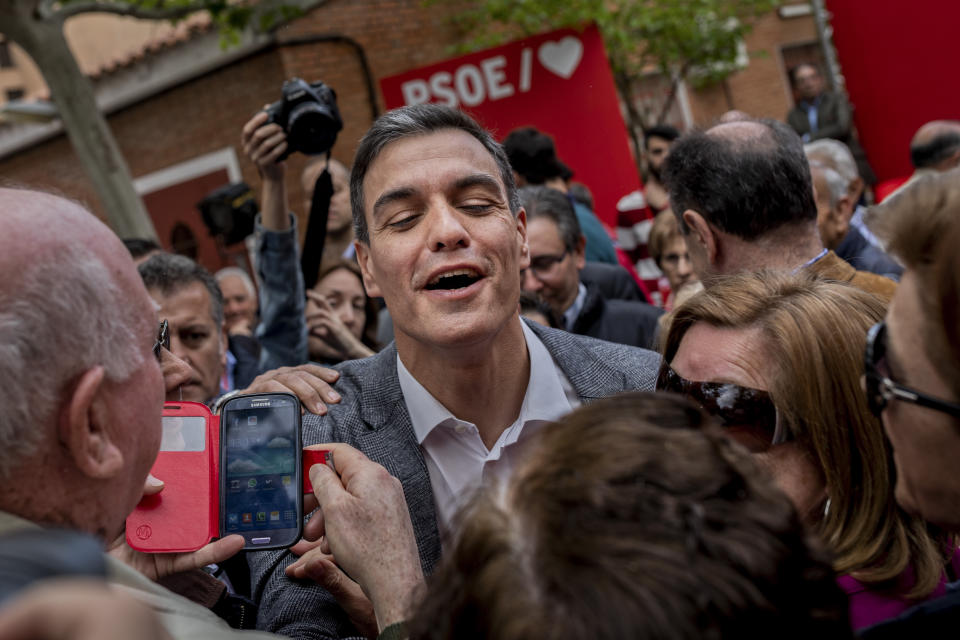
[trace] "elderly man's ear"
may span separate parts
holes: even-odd
[[[717,261],[719,248],[717,234],[714,229],[700,213],[690,208],[683,213],[682,218],[689,231],[684,237],[691,253],[698,250],[705,256],[707,265],[715,265]]]
[[[110,428],[109,410],[104,398],[105,384],[105,372],[102,366],[96,366],[81,374],[61,406],[58,425],[60,442],[80,472],[93,479],[108,479],[118,474],[124,467],[123,453],[114,441],[114,434]]]

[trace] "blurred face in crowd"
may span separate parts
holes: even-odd
[[[190,367],[190,377],[181,387],[183,401],[208,402],[219,394],[221,377],[226,365],[226,350],[224,334],[216,325],[212,316],[210,294],[201,282],[193,282],[167,295],[153,288],[149,293],[160,306],[159,317],[168,319],[171,344],[171,352]]]
[[[828,184],[824,173],[815,166],[811,166],[811,173],[813,181],[815,200],[817,211],[817,222],[819,233],[825,247],[832,250],[838,246],[849,230],[848,218],[841,210],[841,201],[832,206]]]
[[[399,347],[409,340],[424,346],[472,345],[495,337],[512,317],[516,317],[520,290],[519,271],[527,266],[525,213],[514,216],[509,209],[506,191],[495,159],[476,138],[462,130],[448,129],[389,142],[371,164],[363,183],[366,222],[369,228],[369,244],[355,243],[367,293],[373,297],[384,297],[392,317]]]
[[[759,329],[739,329],[719,328],[700,321],[693,325],[684,336],[670,366],[681,377],[694,382],[726,383],[753,390],[768,391],[775,372],[763,349],[764,339]],[[795,441],[772,444],[771,436],[777,428],[775,424],[731,424],[724,427],[725,433],[751,450],[756,460],[770,471],[777,484],[791,499],[801,517],[814,513],[823,502],[826,482],[810,457]],[[717,398],[719,405],[729,409],[730,397]]]
[[[795,73],[795,88],[800,98],[804,100],[813,100],[824,90],[823,81],[818,71],[815,67],[807,65],[802,65]]]
[[[669,154],[671,142],[665,139],[655,136],[651,136],[647,142],[646,156],[649,170],[654,177],[659,181],[663,164]]]
[[[522,290],[538,294],[559,314],[565,312],[573,303],[577,297],[579,285],[579,270],[585,265],[585,256],[583,242],[573,251],[568,251],[565,247],[559,229],[554,221],[545,217],[539,217],[529,221],[527,234],[530,251],[530,267],[522,272]]]
[[[678,234],[668,242],[660,259],[660,267],[669,282],[670,287],[673,292],[677,292],[685,285],[696,281],[697,277],[693,269],[686,243],[682,235]]]
[[[329,165],[333,188],[333,195],[331,199],[327,223],[327,232],[337,235],[351,229],[352,219],[349,198],[349,172],[343,164],[331,158]],[[304,211],[309,212],[311,208],[313,191],[316,181],[321,174],[325,166],[323,162],[315,162],[306,168],[301,177],[301,185],[305,196]]]
[[[960,531],[960,491],[956,479],[956,462],[960,456],[960,425],[948,414],[892,398],[883,412],[882,420],[893,447],[897,473],[896,498],[903,507],[934,523]],[[901,280],[888,311],[886,365],[893,381],[945,401],[960,402],[933,367],[923,343],[925,333],[920,296],[923,286],[915,272],[908,270]]]
[[[240,276],[228,275],[217,280],[222,292],[224,301],[224,322],[228,334],[236,325],[243,325],[252,330],[256,324],[257,302],[255,294],[249,290],[244,280]]]
[[[314,290],[325,298],[335,315],[357,339],[361,339],[366,321],[366,298],[361,279],[346,268],[338,268],[328,273],[315,285]],[[311,333],[308,337],[309,352],[312,359],[320,361],[338,359],[342,356],[339,351],[330,348],[324,339]],[[308,297],[305,311],[308,316],[319,311],[319,305]]]

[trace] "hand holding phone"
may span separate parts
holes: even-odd
[[[239,534],[246,539],[246,550],[259,550],[285,548],[297,542],[302,535],[303,519],[303,486],[301,458],[300,404],[296,396],[286,393],[271,393],[233,397],[222,406],[220,418],[221,440],[220,481],[220,535]]]

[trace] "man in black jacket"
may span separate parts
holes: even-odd
[[[876,177],[853,131],[853,110],[843,93],[827,90],[822,76],[816,66],[804,63],[796,66],[790,72],[790,78],[797,100],[795,105],[787,115],[787,122],[801,137],[805,143],[826,138],[838,140],[846,144],[855,157],[859,173],[864,182],[872,187],[876,182]]]
[[[639,301],[606,299],[595,283],[585,284],[581,281],[579,272],[585,265],[584,247],[585,241],[571,205],[563,194],[547,187],[525,187],[519,191],[527,216],[527,231],[531,260],[530,267],[522,272],[522,285],[524,290],[538,294],[562,317],[564,326],[568,331],[622,344],[649,348],[654,345],[658,318],[663,311],[653,306]]]

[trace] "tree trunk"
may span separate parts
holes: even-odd
[[[634,103],[632,78],[625,72],[614,72],[614,78],[618,91],[626,109],[628,133],[634,150],[634,156],[637,173],[642,179],[643,175],[642,164],[643,150],[636,130],[646,131],[645,124]]]
[[[156,232],[139,196],[134,189],[129,170],[103,115],[98,108],[91,83],[81,72],[63,34],[63,23],[57,20],[42,22],[23,9],[10,11],[10,6],[33,4],[18,2],[0,2],[4,15],[0,19],[0,31],[20,45],[32,58],[42,72],[74,150],[94,186],[113,229],[121,237],[156,237]]]

